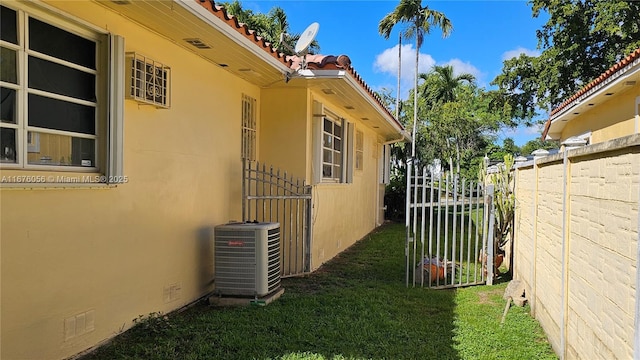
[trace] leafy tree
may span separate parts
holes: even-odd
[[[485,152],[484,150],[493,140],[493,135],[503,123],[503,118],[500,113],[491,110],[489,106],[489,100],[484,89],[478,87],[474,84],[462,84],[457,91],[456,102],[438,103],[434,106],[428,105],[421,109],[421,113],[427,121],[421,126],[419,140],[423,138],[421,151],[419,154],[423,156],[422,163],[430,164],[434,159],[440,159],[443,166],[446,165],[452,172],[454,164],[462,177],[475,178],[478,167]]]
[[[494,143],[488,145],[484,150],[490,161],[494,163],[498,162],[502,162],[505,156],[509,155],[514,157],[520,155],[521,151],[519,147],[515,143],[512,138],[507,138],[503,140],[503,144],[504,145],[500,146]]]
[[[494,94],[493,105],[508,110],[513,118],[529,120],[536,115],[536,107],[550,111],[632,51],[640,47],[640,2],[625,0],[530,0],[533,16],[537,17],[544,12],[549,15],[548,22],[537,32],[538,48],[543,52],[537,57],[524,55],[506,60],[503,64],[502,73],[495,78],[492,84],[500,87]]]
[[[399,24],[406,24],[403,34],[406,39],[411,39],[415,38],[416,44],[414,94],[418,94],[418,82],[419,52],[425,35],[430,33],[432,27],[436,27],[441,29],[443,37],[447,37],[453,29],[451,22],[444,13],[431,9],[427,6],[422,7],[422,0],[401,0],[396,8],[382,19],[379,24],[379,33],[386,39],[388,39],[394,27]],[[414,107],[413,130],[412,134],[414,138],[412,145],[412,156],[415,155],[415,140],[418,115],[418,97],[414,95]]]
[[[543,141],[539,139],[533,139],[524,144],[521,148],[521,155],[526,156],[530,155],[534,151],[540,149],[550,150],[558,148],[558,141]]]
[[[503,146],[502,146],[505,152],[510,154],[513,155],[519,155],[520,153],[520,148],[517,146],[512,138],[505,138],[503,141]]]

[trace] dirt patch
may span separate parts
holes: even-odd
[[[501,297],[504,290],[502,289],[493,289],[495,290],[484,291],[478,292],[478,298],[479,296],[478,304],[484,304],[495,305],[496,303],[492,298],[492,297],[497,296]]]

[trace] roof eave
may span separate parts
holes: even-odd
[[[394,117],[389,114],[388,110],[379,104],[373,97],[359,82],[351,76],[351,72],[345,69],[330,69],[326,70],[320,69],[305,69],[297,71],[297,77],[308,79],[338,79],[346,81],[352,90],[356,91],[359,96],[366,100],[367,104],[376,110],[377,113],[385,120],[386,124],[390,126],[395,134],[402,137],[399,141],[406,139],[410,141],[411,137],[406,132],[404,128]]]
[[[256,42],[251,40],[242,34],[236,25],[236,27],[231,26],[219,17],[213,14],[214,9],[209,9],[206,5],[214,6],[204,0],[174,0],[176,4],[182,7],[218,31],[224,34],[240,46],[243,47],[259,58],[280,71],[288,73],[290,72],[289,64],[286,60],[283,54],[279,54],[274,51],[268,51],[259,47]],[[221,15],[227,17],[226,11]]]
[[[589,83],[557,107],[553,109],[549,118],[546,122],[544,130],[541,138],[544,140],[550,136],[550,132],[553,128],[555,134],[559,139],[559,135],[564,126],[555,125],[563,122],[567,122],[571,119],[567,119],[572,113],[576,107],[583,103],[592,101],[595,98],[604,96],[609,90],[640,70],[640,47],[622,60],[611,67],[604,73]]]

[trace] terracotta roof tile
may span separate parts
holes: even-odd
[[[581,89],[576,93],[566,100],[552,111],[549,118],[545,124],[542,139],[545,139],[549,130],[552,120],[559,115],[562,111],[564,109],[596,87],[612,77],[632,63],[636,60],[640,59],[640,47],[620,61],[612,66],[599,76]]]
[[[341,55],[337,56],[333,55],[317,55],[307,54],[305,57],[306,64],[308,69],[317,70],[332,70],[343,69],[347,71],[356,81],[380,106],[394,121],[402,130],[404,127],[395,117],[384,104],[380,97],[370,88],[362,78],[354,69],[351,65],[351,59],[346,55]],[[292,70],[299,70],[302,60],[298,56],[289,56],[286,58],[290,61]]]
[[[239,22],[235,16],[228,14],[223,6],[215,5],[214,0],[194,0],[204,7],[211,13],[226,23],[255,44],[290,68],[296,70],[300,67],[300,59],[295,56],[287,56],[283,53],[279,53],[271,44],[258,35],[255,31],[248,28],[246,24]],[[380,98],[365,82],[359,74],[355,71],[351,65],[351,61],[348,56],[344,55],[335,56],[331,55],[306,55],[307,67],[311,69],[345,69],[369,95],[393,120],[402,130],[404,127],[395,117],[384,104]]]
[[[345,55],[333,56],[335,55],[315,55],[309,54],[304,57],[308,68],[313,69],[348,69],[351,65],[351,61],[349,57]],[[297,56],[289,56],[286,58],[290,61],[292,70],[296,70],[300,68],[302,62],[302,58]]]
[[[204,7],[211,13],[226,23],[255,44],[274,57],[282,62],[285,66],[290,66],[290,63],[286,59],[286,55],[277,51],[272,45],[263,38],[257,35],[257,32],[251,29],[244,23],[239,22],[236,17],[227,13],[226,9],[222,6],[216,5],[213,0],[194,0]]]

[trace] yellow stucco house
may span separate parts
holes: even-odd
[[[134,318],[154,312],[170,312],[209,294],[213,288],[212,227],[244,218],[246,162],[259,161],[287,172],[310,186],[311,202],[306,269],[311,272],[381,224],[389,144],[408,139],[405,130],[352,68],[348,57],[309,56],[304,60],[285,57],[212,2],[196,0],[150,1],[3,1],[1,5],[1,44],[0,243],[0,359],[62,359],[89,349],[130,327]]]
[[[599,143],[640,132],[640,48],[636,50],[606,71],[556,108],[552,112],[545,124],[542,139],[553,140],[559,140],[562,144],[568,140],[586,140],[587,144]]]

